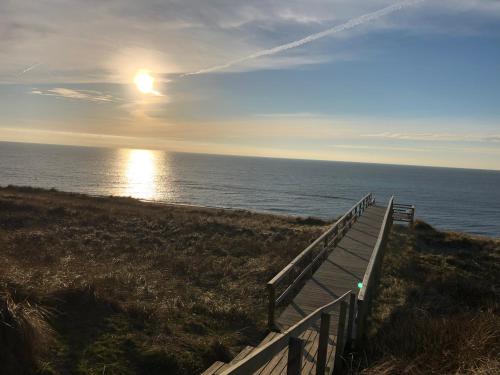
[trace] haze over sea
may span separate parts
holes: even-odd
[[[500,172],[492,171],[319,161],[241,157],[140,150],[80,147],[0,142],[0,186],[15,185],[48,188],[99,195],[129,196],[142,199],[172,203],[234,208],[288,215],[311,216],[327,219],[337,218],[368,192],[373,192],[378,202],[386,202],[393,193],[399,202],[415,204],[418,217],[440,229],[459,231],[488,236],[500,237]]]

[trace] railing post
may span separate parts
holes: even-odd
[[[302,339],[291,337],[289,342],[288,353],[287,371],[287,375],[300,375],[302,368],[302,355],[304,343]]]
[[[346,346],[350,349],[352,349],[353,345],[352,344],[353,336],[354,322],[355,316],[356,300],[356,296],[354,293],[350,293],[349,305],[349,309],[347,325],[347,331]]]
[[[317,375],[325,375],[326,368],[327,354],[328,345],[330,329],[330,314],[324,312],[321,316],[321,320],[319,340],[318,347],[317,361],[316,372]]]
[[[357,349],[360,345],[363,339],[364,333],[364,303],[363,301],[358,299],[357,302],[357,308],[355,322],[355,334],[356,336],[355,341],[355,345]]]
[[[305,267],[307,267],[312,264],[313,261],[315,256],[314,255],[312,251],[311,251],[306,259],[307,261],[307,263]],[[311,278],[313,274],[313,269],[312,265],[307,274],[307,277]]]
[[[339,374],[342,368],[343,363],[341,362],[343,361],[345,324],[346,316],[347,303],[343,300],[340,304],[340,313],[339,317],[337,334],[335,356],[333,373],[334,375]]]
[[[274,320],[275,312],[275,289],[273,284],[267,284],[268,294],[268,327],[271,331],[275,329],[275,324]]]
[[[339,225],[335,226],[334,233],[335,238],[333,246],[334,245],[335,247],[338,243],[339,241],[338,234],[339,236],[339,231],[338,226]]]

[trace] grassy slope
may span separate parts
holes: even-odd
[[[43,345],[41,368],[48,374],[116,374],[195,373],[218,359],[226,360],[243,346],[257,341],[265,331],[265,283],[295,255],[325,229],[325,223],[237,211],[155,205],[124,198],[94,198],[81,195],[34,189],[0,187],[0,292],[13,314],[23,314],[29,319],[41,317],[32,311],[44,312],[53,330],[53,340],[37,339],[36,352]],[[19,374],[21,368],[10,370]]]
[[[355,374],[365,367],[363,374],[500,374],[500,241],[454,233],[445,233],[436,231],[425,223],[417,223],[414,230],[399,226],[394,227],[386,253],[378,295],[374,302],[372,324],[365,352],[352,368]]]

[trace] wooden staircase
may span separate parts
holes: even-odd
[[[338,373],[345,362],[342,357],[345,349],[361,339],[365,330],[365,322],[370,310],[372,295],[377,283],[384,249],[392,223],[394,198],[390,199],[388,206],[376,206],[373,196],[369,194],[360,201],[330,228],[293,260],[267,284],[269,295],[269,327],[271,331],[259,345],[245,347],[230,363],[216,362],[205,371],[203,375],[218,374],[222,375],[315,374],[321,375]],[[279,317],[274,317],[279,304],[286,304]]]
[[[309,329],[298,337],[304,341],[304,347],[301,374],[316,374],[317,355],[319,343],[319,331],[315,329]],[[288,345],[280,353],[254,373],[260,375],[282,374],[286,373],[288,358]],[[201,374],[204,375],[218,375],[224,373],[222,372],[242,360],[252,353],[255,347],[247,346],[229,363],[218,361],[213,364]],[[327,365],[324,373],[328,374],[332,372],[335,353],[335,336],[330,335],[327,356]],[[258,347],[265,345],[275,337],[279,333],[275,332],[271,332],[266,337],[259,345]]]

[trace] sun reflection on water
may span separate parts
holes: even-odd
[[[125,195],[142,199],[156,199],[158,191],[157,181],[159,172],[159,159],[157,152],[148,150],[123,150],[126,152],[125,171],[126,182]]]

